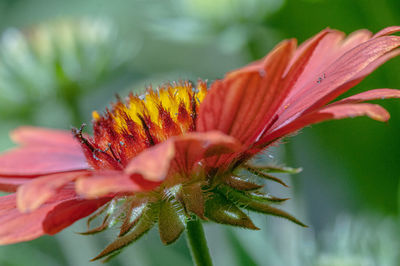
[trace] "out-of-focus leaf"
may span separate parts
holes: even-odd
[[[112,78],[118,77],[132,56],[135,44],[129,45],[119,37],[117,28],[110,20],[85,18],[80,20],[68,19],[60,19],[39,24],[23,30],[19,30],[15,28],[9,28],[2,34],[0,42],[0,117],[7,118],[11,116],[32,121],[36,112],[46,103],[58,99],[72,112],[71,116],[76,120],[79,115],[79,103],[80,97],[89,91],[95,89],[103,83]]]

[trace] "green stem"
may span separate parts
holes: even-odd
[[[193,219],[187,223],[187,241],[192,257],[193,261],[196,266],[212,266],[212,262],[204,232],[201,221],[197,219]]]

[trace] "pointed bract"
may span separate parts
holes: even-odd
[[[185,228],[183,221],[180,214],[183,210],[179,210],[179,205],[167,200],[162,202],[160,206],[159,221],[159,227],[160,237],[162,242],[167,245],[172,243],[176,241],[183,232]]]
[[[223,196],[218,193],[214,193],[212,197],[206,203],[205,214],[206,212],[206,217],[213,221],[218,223],[225,224],[242,227],[255,230],[259,230],[253,223],[249,217],[242,211],[232,202]]]
[[[118,237],[115,241],[110,244],[98,255],[92,259],[92,261],[104,258],[109,256],[113,257],[116,253],[122,252],[120,251],[137,240],[151,229],[154,225],[157,219],[157,213],[150,207],[143,216],[143,217],[133,229],[127,234],[121,237]]]

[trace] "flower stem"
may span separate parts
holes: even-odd
[[[194,265],[199,266],[212,266],[212,262],[204,232],[200,219],[194,219],[187,222],[187,241],[189,248],[191,252],[192,258]]]

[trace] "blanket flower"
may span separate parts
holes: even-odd
[[[184,230],[188,219],[200,219],[258,230],[243,209],[274,215],[288,219],[300,225],[304,224],[275,205],[286,200],[262,192],[263,184],[252,177],[285,183],[270,174],[276,172],[296,172],[296,169],[255,164],[251,159],[274,143],[308,125],[328,120],[359,116],[366,116],[379,121],[388,121],[389,113],[381,106],[364,102],[370,100],[400,97],[400,91],[392,89],[374,89],[336,101],[337,97],[356,85],[380,65],[399,54],[400,37],[392,34],[400,31],[400,27],[393,26],[382,30],[373,36],[368,30],[359,30],[346,37],[342,32],[329,29],[324,30],[297,47],[295,38],[280,43],[264,58],[227,74],[223,79],[208,84],[200,79],[196,85],[186,81],[166,84],[156,89],[148,88],[146,95],[138,96],[131,94],[125,99],[118,98],[104,113],[93,112],[93,135],[83,133],[84,126],[71,132],[33,127],[20,127],[11,133],[11,137],[19,146],[0,155],[0,190],[12,193],[0,198],[0,244],[8,244],[31,240],[46,234],[54,234],[82,218],[92,214],[88,221],[89,227],[93,220],[102,217],[101,224],[82,234],[98,233],[117,223],[121,224],[119,236],[94,259],[109,258],[117,254],[124,247],[136,240],[158,223],[161,240],[166,244],[174,242]]]

